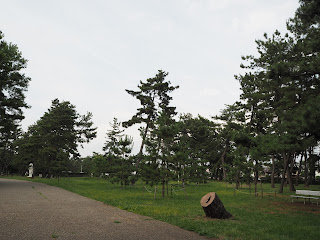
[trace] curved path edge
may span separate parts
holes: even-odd
[[[196,239],[209,239],[195,233],[180,228],[154,219],[129,212],[110,206],[98,201],[81,196],[63,189],[36,182],[0,178],[0,233],[1,239],[25,239],[35,240],[52,239],[110,239],[115,240],[130,239],[134,240],[151,239],[155,240],[160,239],[170,240],[177,239],[189,240]]]

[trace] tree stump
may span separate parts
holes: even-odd
[[[210,192],[202,197],[201,201],[200,201],[206,216],[206,217],[222,219],[226,219],[232,217],[232,215],[228,212],[227,212],[223,204],[218,196],[215,192]]]

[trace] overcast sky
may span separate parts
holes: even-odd
[[[233,77],[241,72],[240,65],[242,55],[256,54],[255,39],[261,39],[266,31],[270,36],[277,28],[282,33],[286,31],[286,20],[294,16],[299,0],[91,0],[0,0],[0,29],[5,36],[6,41],[17,44],[24,58],[29,60],[25,74],[32,79],[26,96],[26,102],[33,107],[25,111],[25,119],[21,122],[24,130],[39,119],[50,106],[53,99],[66,100],[74,104],[81,115],[89,111],[93,113],[93,120],[98,129],[98,137],[79,151],[83,156],[90,155],[94,152],[102,153],[102,148],[106,139],[106,131],[110,128],[109,124],[115,116],[122,122],[131,118],[139,106],[139,102],[127,93],[125,89],[136,90],[140,80],[154,77],[159,69],[169,72],[167,79],[174,85],[181,87],[172,94],[173,100],[171,105],[176,106],[179,113],[192,113],[195,117],[199,114],[207,118],[219,114],[226,104],[231,104],[239,99],[239,84]],[[141,141],[136,126],[125,132],[134,137],[136,153]]]

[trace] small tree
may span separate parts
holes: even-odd
[[[133,164],[131,155],[133,141],[132,138],[122,134],[124,130],[120,129],[121,124],[115,117],[112,123],[110,123],[111,129],[107,133],[107,140],[105,145],[103,149],[105,152],[105,156],[107,160],[108,172],[110,173],[111,181],[114,182],[121,182],[121,187],[128,185],[131,179],[132,183],[134,178],[133,175]]]

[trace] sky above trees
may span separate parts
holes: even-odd
[[[25,100],[32,108],[25,110],[25,119],[21,122],[24,130],[39,119],[50,106],[52,100],[56,98],[70,102],[76,106],[81,115],[89,111],[93,113],[93,121],[98,128],[98,137],[79,151],[85,156],[102,150],[109,124],[115,116],[120,122],[127,121],[134,114],[140,103],[130,96],[124,89],[135,89],[140,81],[155,76],[159,69],[169,72],[168,78],[173,84],[181,86],[173,94],[172,106],[178,107],[176,112],[198,114],[208,117],[215,115],[227,104],[231,104],[240,98],[239,84],[233,76],[242,72],[240,65],[242,55],[256,54],[255,39],[262,39],[264,32],[271,34],[277,29],[283,34],[286,30],[286,19],[293,17],[298,5],[298,0],[232,0],[226,1],[204,0],[151,1],[147,0],[129,1],[46,1],[1,1],[2,12],[0,16],[1,28],[7,41],[17,44],[24,58],[29,60],[25,73],[32,79]],[[134,137],[134,152],[138,152],[141,139],[136,128],[129,128],[125,133]]]

